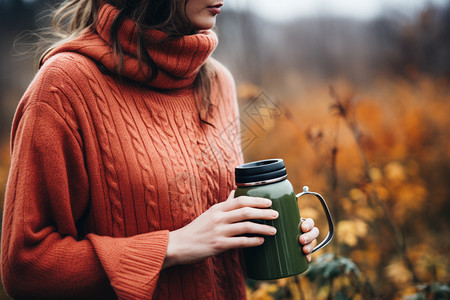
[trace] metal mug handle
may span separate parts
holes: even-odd
[[[320,201],[321,203],[327,218],[328,223],[329,231],[327,235],[324,240],[317,245],[312,251],[311,253],[313,253],[321,249],[327,245],[332,239],[334,235],[334,226],[330,211],[329,210],[327,205],[324,199],[320,194],[313,192],[309,192],[309,188],[308,186],[304,186],[303,188],[303,192],[296,195],[297,200],[298,202],[298,198],[304,195],[309,194],[316,196]]]

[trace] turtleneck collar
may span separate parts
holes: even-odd
[[[133,21],[126,19],[122,24],[118,33],[118,39],[122,47],[124,58],[122,77],[159,89],[175,89],[187,87],[193,83],[200,68],[206,61],[217,45],[217,37],[213,31],[204,31],[200,33],[176,38],[168,38],[167,34],[157,30],[151,29],[146,32],[147,51],[156,64],[159,70],[156,77],[150,81],[151,74],[147,65],[140,66],[137,56],[137,28]],[[76,52],[86,56],[107,68],[109,72],[116,73],[117,69],[116,65],[118,60],[114,57],[110,35],[112,24],[119,11],[114,7],[108,4],[104,4],[99,11],[95,32],[91,30],[86,31],[78,37],[52,49],[44,58],[43,63],[55,54],[63,52]]]

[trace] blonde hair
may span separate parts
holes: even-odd
[[[114,53],[117,63],[117,70],[120,77],[123,67],[123,54],[121,46],[118,40],[118,31],[124,19],[128,18],[135,22],[138,32],[137,47],[138,51],[137,55],[141,66],[145,64],[149,66],[150,81],[159,73],[156,64],[145,49],[145,30],[150,29],[158,29],[168,34],[169,38],[187,35],[194,33],[192,26],[185,13],[186,0],[65,0],[52,11],[52,29],[50,33],[52,38],[39,60],[39,65],[47,53],[60,44],[78,37],[84,30],[89,29],[93,30],[98,16],[98,10],[102,3],[108,2],[118,9],[119,13],[113,23],[111,30],[111,39]],[[219,79],[211,62],[207,61],[201,68],[194,83],[196,95],[196,102],[201,122],[214,126],[206,121],[211,109],[211,92],[213,79]]]

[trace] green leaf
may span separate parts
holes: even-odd
[[[352,300],[349,298],[345,295],[340,292],[337,292],[335,295],[334,300]]]
[[[323,277],[327,279],[332,279],[337,277],[340,275],[341,265],[340,267],[340,262],[339,260],[335,260],[333,261],[328,263],[323,273]]]
[[[360,272],[358,268],[354,262],[347,258],[341,258],[341,263],[344,268],[344,273],[347,275],[351,273],[352,272],[355,274],[359,274]]]
[[[418,293],[416,294],[403,297],[404,300],[425,300],[426,298],[424,294],[422,293]]]
[[[441,300],[443,300],[450,299],[450,288],[449,286],[445,284],[441,284],[437,282],[436,282],[432,284],[431,287],[432,294],[434,294],[434,299]]]

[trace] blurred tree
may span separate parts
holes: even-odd
[[[443,76],[450,77],[450,3],[442,9],[438,9],[431,6],[424,10],[414,22],[400,28],[394,29],[395,36],[394,37],[396,49],[398,53],[390,66],[395,73],[409,77],[413,77],[419,73],[424,73],[435,76]]]

